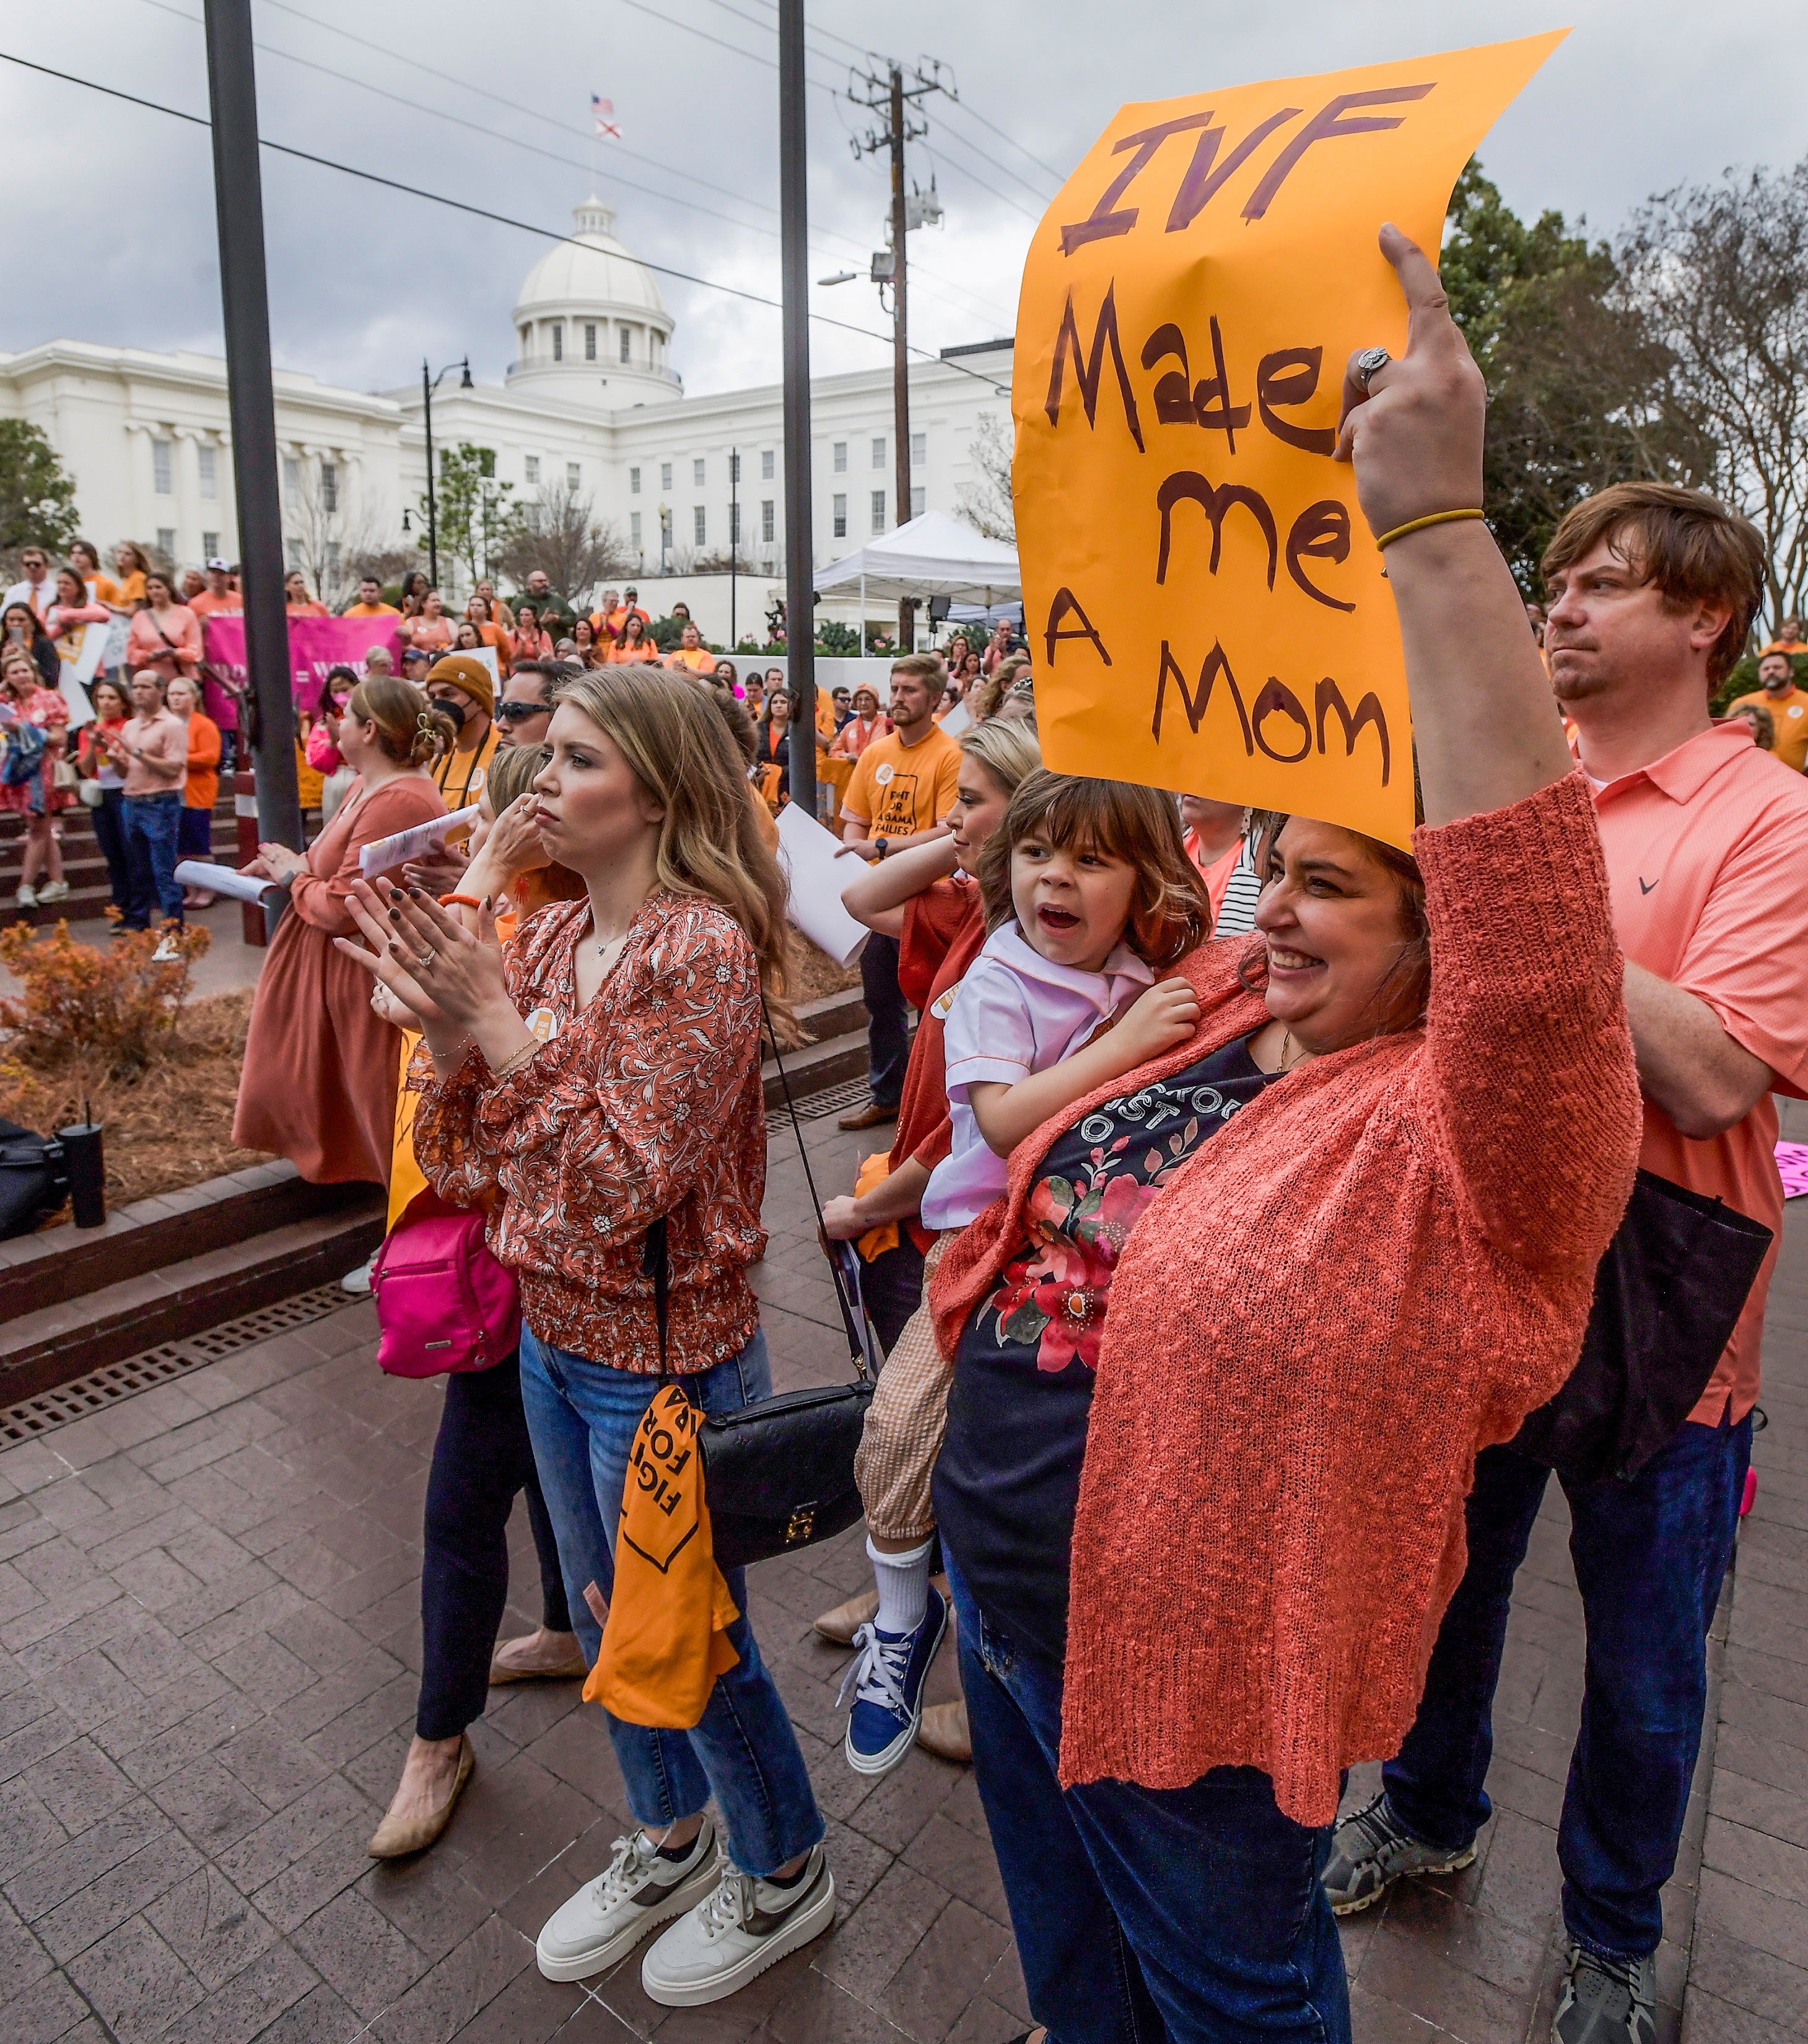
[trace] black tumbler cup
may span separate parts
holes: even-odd
[[[79,1228],[98,1228],[105,1224],[106,1212],[102,1125],[86,1123],[65,1127],[57,1132],[68,1178],[75,1226]]]

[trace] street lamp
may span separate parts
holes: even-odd
[[[438,586],[436,507],[432,420],[432,395],[445,375],[456,367],[463,371],[459,388],[470,390],[474,386],[467,357],[448,364],[430,378],[429,366],[424,358],[422,371],[427,472],[427,484],[430,583]]]

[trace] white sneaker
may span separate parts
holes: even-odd
[[[655,1927],[690,1909],[714,1889],[717,1874],[717,1850],[714,1827],[706,1816],[691,1854],[682,1862],[666,1861],[643,1831],[614,1842],[612,1862],[603,1874],[579,1888],[546,1923],[535,1944],[536,1962],[542,1976],[556,1981],[576,1981],[605,1970],[621,1958]]]
[[[363,1264],[342,1277],[340,1285],[343,1292],[355,1297],[367,1297],[373,1290],[372,1277],[377,1252],[374,1253]]]
[[[715,1891],[663,1934],[642,1962],[642,1985],[651,2000],[666,2007],[705,2005],[731,1996],[777,1961],[830,1929],[834,1921],[835,1888],[820,1845],[813,1848],[800,1881],[787,1888],[742,1873],[724,1859]]]
[[[22,909],[35,908],[38,904],[38,895],[33,886],[29,884],[21,884],[17,891],[15,898],[17,905]]]
[[[48,882],[38,890],[37,898],[40,904],[48,904],[64,900],[69,897],[71,890],[69,885],[66,881]]]

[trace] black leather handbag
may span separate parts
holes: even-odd
[[[863,1508],[854,1475],[854,1459],[874,1386],[866,1359],[872,1344],[861,1338],[864,1307],[831,1255],[830,1266],[850,1343],[854,1381],[783,1393],[704,1421],[699,1435],[716,1562],[724,1571],[800,1550],[842,1531],[860,1519]],[[662,1367],[664,1363],[667,1251],[663,1220],[648,1229],[646,1266],[653,1276]],[[820,1223],[822,1208],[775,1038],[772,1043],[813,1206]]]
[[[1773,1236],[1772,1231],[1714,1199],[1641,1168],[1626,1212],[1597,1269],[1594,1300],[1577,1366],[1556,1397],[1529,1416],[1511,1446],[1574,1482],[1632,1478],[1684,1422],[1706,1389],[1742,1310]]]

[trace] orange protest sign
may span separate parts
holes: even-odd
[[[1484,133],[1567,30],[1490,47],[1123,107],[1068,182],[1033,237],[1021,294],[1014,374],[1014,502],[1043,753],[1050,766],[1309,814],[1406,844],[1414,822],[1410,718],[1399,632],[1378,552],[1358,509],[1352,469],[1332,459],[1345,361],[1359,347],[1404,349],[1407,320],[1397,282],[1376,240],[1388,219],[1434,253],[1453,184]]]

